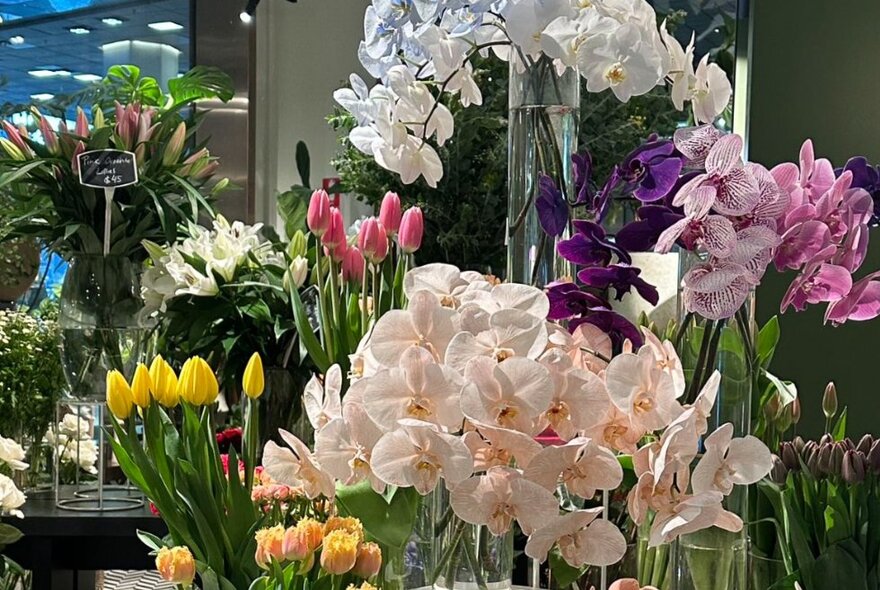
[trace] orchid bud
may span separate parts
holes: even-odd
[[[833,382],[829,382],[825,390],[822,401],[822,410],[827,420],[832,420],[837,413],[838,409],[838,398],[836,388]]]
[[[381,203],[379,220],[385,228],[390,237],[396,236],[400,228],[402,217],[401,201],[397,194],[389,191],[385,195]]]
[[[782,443],[780,451],[781,459],[787,469],[792,471],[796,471],[800,469],[800,461],[798,457],[794,446],[788,442]]]
[[[847,451],[846,446],[839,442],[832,445],[830,474],[840,475],[842,472],[844,457]]]
[[[867,455],[869,452],[875,441],[873,436],[869,434],[865,434],[860,440],[856,448],[859,451]]]
[[[308,248],[308,243],[305,234],[299,229],[291,238],[288,247],[288,254],[292,260],[293,259],[306,256]]]
[[[773,466],[770,473],[770,479],[775,483],[781,485],[785,483],[788,475],[788,469],[780,457],[773,455]]]
[[[874,443],[870,451],[867,456],[868,463],[870,467],[875,473],[880,474],[880,440],[874,441]]]
[[[89,125],[88,120],[83,109],[81,107],[77,107],[77,113],[75,130],[75,134],[82,139],[88,139],[90,135]]]
[[[865,478],[865,460],[863,455],[855,451],[850,450],[845,453],[842,464],[841,475],[845,482],[851,485],[857,484],[863,482]]]
[[[342,267],[343,280],[358,285],[362,283],[365,271],[365,260],[358,247],[349,247],[343,260]]]
[[[307,218],[307,225],[310,231],[319,238],[323,237],[330,227],[331,217],[331,205],[328,193],[323,190],[317,190],[312,193],[308,207]]]
[[[163,165],[167,167],[177,164],[182,153],[186,141],[187,129],[185,122],[181,122],[175,130],[166,146],[163,156]]]
[[[346,239],[345,223],[341,212],[338,208],[330,207],[328,216],[329,220],[324,232],[321,236],[322,243],[331,252],[341,244],[345,243]],[[313,233],[316,231],[313,229]]]
[[[398,242],[402,251],[408,254],[416,252],[421,247],[424,234],[424,224],[423,213],[419,207],[412,207],[403,214],[398,237]]]

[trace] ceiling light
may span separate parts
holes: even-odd
[[[38,78],[66,77],[71,76],[71,72],[64,70],[36,69],[38,70],[31,70],[27,73],[32,76]]]
[[[48,101],[53,99],[55,95],[48,93],[41,93],[39,94],[34,94],[30,96],[31,99],[37,101]]]
[[[160,32],[164,32],[175,31],[183,29],[184,26],[172,21],[162,21],[148,24],[148,27],[152,29]]]
[[[23,36],[14,36],[9,38],[9,43],[13,45],[20,45],[24,44],[25,40]]]
[[[242,11],[239,16],[241,21],[246,24],[250,24],[253,20],[253,16],[246,11]]]
[[[123,24],[124,20],[114,17],[108,17],[101,19],[103,23],[109,26],[118,26]]]
[[[100,75],[92,74],[79,74],[73,76],[76,80],[89,83],[96,82],[102,80],[102,78]]]
[[[91,31],[88,27],[76,26],[68,29],[70,33],[77,35],[88,35]]]

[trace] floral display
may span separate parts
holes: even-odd
[[[57,465],[59,469],[59,481],[70,483],[77,481],[79,472],[94,476],[98,474],[97,466],[99,449],[94,437],[93,418],[84,411],[79,409],[79,413],[66,413],[60,422],[46,432],[43,441],[53,451],[53,457],[57,459]]]
[[[0,436],[0,516],[10,516],[18,518],[25,518],[21,509],[26,501],[26,496],[16,485],[11,476],[28,469],[29,465],[24,462],[26,455],[25,451],[16,441]],[[2,554],[5,547],[14,543],[21,539],[22,533],[14,526],[7,523],[0,522],[0,583],[9,588],[16,588],[18,584],[27,580],[27,575],[22,568]]]
[[[443,166],[433,144],[441,147],[452,135],[455,121],[448,107],[433,92],[455,94],[463,107],[482,103],[482,93],[473,76],[472,57],[490,55],[524,68],[546,57],[559,69],[577,68],[591,93],[610,89],[623,103],[668,81],[674,105],[681,110],[689,100],[697,122],[709,123],[728,105],[732,90],[723,69],[704,58],[695,68],[693,42],[685,49],[667,32],[665,23],[658,28],[653,8],[645,1],[623,3],[609,0],[579,4],[564,0],[499,0],[473,3],[436,1],[396,3],[376,0],[367,9],[364,22],[365,38],[357,52],[364,68],[383,82],[369,89],[358,75],[351,75],[351,87],[338,90],[334,96],[339,103],[357,119],[358,125],[348,134],[352,144],[384,167],[398,174],[407,185],[422,176],[433,188],[443,176]]]

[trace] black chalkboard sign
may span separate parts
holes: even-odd
[[[120,150],[98,150],[82,153],[78,157],[80,184],[94,188],[113,189],[138,184],[138,175],[136,157],[134,153]]]

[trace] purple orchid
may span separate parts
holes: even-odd
[[[685,216],[664,205],[646,205],[639,208],[638,213],[639,219],[624,226],[615,236],[617,245],[630,252],[645,252],[653,250],[661,234],[668,228]]]
[[[569,209],[564,197],[554,181],[550,176],[541,174],[539,181],[539,193],[535,204],[537,209],[540,224],[544,232],[550,236],[555,237],[562,235],[567,226],[569,218]]]
[[[614,255],[627,264],[631,264],[631,256],[607,237],[603,228],[595,223],[583,220],[577,220],[572,223],[578,232],[568,240],[560,241],[557,246],[557,251],[565,260],[581,266],[591,266],[595,265],[604,266],[610,263]]]
[[[610,337],[616,350],[620,350],[626,340],[630,341],[635,348],[641,347],[644,342],[643,337],[637,327],[620,314],[609,309],[594,309],[588,315],[571,321],[568,328],[572,331],[582,324],[591,324],[599,328]]]
[[[573,154],[571,158],[573,166],[576,199],[575,201],[576,205],[591,205],[596,196],[592,186],[593,163],[591,154],[587,151],[580,154]]]
[[[851,158],[842,169],[835,170],[835,174],[839,177],[844,172],[850,172],[853,178],[851,188],[861,188],[871,195],[873,202],[873,215],[869,225],[875,226],[880,224],[880,168],[871,165],[865,157],[860,156]]]
[[[592,293],[583,290],[573,282],[557,282],[549,285],[546,290],[550,303],[550,310],[547,319],[552,321],[567,320],[587,313],[596,308],[607,307],[607,303],[600,297]]]
[[[656,288],[640,277],[641,269],[632,266],[615,264],[607,267],[593,267],[582,270],[578,273],[578,278],[585,286],[601,289],[615,288],[617,301],[623,300],[624,295],[634,289],[640,296],[653,305],[657,305],[659,301],[659,294]]]
[[[649,141],[639,147],[626,157],[622,164],[617,167],[616,173],[620,180],[632,188],[632,195],[643,202],[654,202],[662,199],[669,195],[679,178],[684,164],[684,158],[676,148],[674,143],[669,140],[657,140],[655,135]]]

